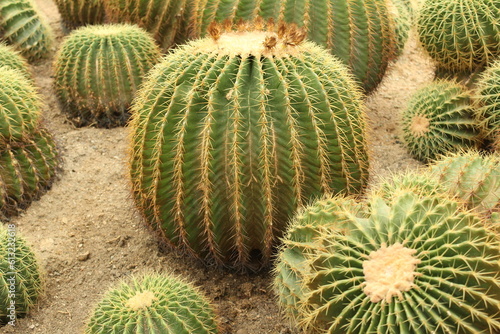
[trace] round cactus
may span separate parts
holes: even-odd
[[[308,268],[301,279],[304,294],[298,296],[294,311],[300,316],[293,318],[299,320],[297,325],[308,333],[423,333],[490,333],[500,331],[500,283],[498,275],[500,268],[500,245],[497,236],[482,225],[476,215],[459,210],[460,205],[456,202],[440,197],[424,197],[411,192],[396,197],[390,204],[375,195],[369,201],[370,213],[353,211],[343,206],[338,211],[338,205],[322,210],[335,213],[328,226],[318,231],[319,235],[304,254],[303,266]],[[280,280],[276,280],[276,285],[281,285]]]
[[[411,154],[420,161],[427,162],[449,152],[455,152],[461,149],[476,146],[479,140],[479,125],[476,119],[476,110],[472,107],[471,94],[462,86],[453,82],[441,80],[429,84],[419,90],[411,97],[407,107],[403,112],[403,135],[405,143]]]
[[[171,243],[203,259],[235,267],[267,266],[272,250],[286,223],[298,206],[323,193],[343,192],[357,193],[366,185],[368,173],[364,114],[359,91],[345,66],[317,45],[302,41],[304,34],[292,26],[280,38],[275,32],[257,31],[222,32],[220,26],[212,25],[212,37],[198,40],[176,50],[153,70],[135,102],[132,123],[131,174],[136,202],[150,224]]]
[[[125,333],[146,334],[213,334],[218,332],[217,325],[212,307],[202,294],[194,287],[178,278],[169,275],[155,274],[145,274],[141,276],[135,276],[128,282],[123,282],[106,293],[95,309],[86,327],[85,334],[120,334]]]
[[[485,133],[485,137],[493,142],[495,149],[496,147],[496,143],[500,142],[500,59],[486,69],[481,75],[476,85],[476,99],[478,110],[478,116],[482,126],[482,128]]]
[[[24,239],[16,233],[16,227],[13,223],[6,226],[0,226],[0,324],[4,325],[8,323],[15,324],[16,318],[22,317],[27,314],[34,305],[43,291],[40,269],[35,255]]]
[[[0,0],[0,38],[6,40],[9,44],[14,46],[24,56],[30,61],[34,61],[47,56],[53,43],[52,31],[50,27],[42,18],[38,12],[32,0]]]
[[[31,78],[31,76],[28,65],[27,61],[12,47],[0,42],[0,67],[6,66],[6,67],[17,70],[23,73],[27,78]]]
[[[390,12],[394,18],[396,37],[397,54],[401,54],[408,39],[410,29],[413,23],[413,19],[414,15],[413,8],[410,0],[389,0],[388,3]]]
[[[473,71],[476,67],[486,65],[500,55],[500,26],[497,21],[500,16],[500,2],[493,0],[426,0],[420,11],[417,26],[420,41],[431,57],[436,61],[438,66],[453,71]]]
[[[57,6],[65,26],[71,30],[80,26],[100,24],[104,22],[104,8],[102,0],[54,0]]]
[[[107,17],[111,22],[126,22],[136,24],[150,32],[164,51],[174,45],[178,34],[183,34],[182,29],[184,17],[184,11],[189,7],[186,0],[169,0],[165,1],[153,0],[104,0],[104,4]]]
[[[148,33],[136,26],[116,24],[118,25],[103,25],[83,27],[73,31],[63,42],[55,62],[55,90],[64,108],[77,126],[96,125],[100,127],[122,126],[126,123],[129,117],[128,109],[135,93],[141,83],[143,78],[153,65],[159,61],[161,56],[158,48]]]
[[[475,150],[471,152],[461,153],[451,155],[434,162],[430,167],[431,172],[441,185],[449,194],[458,198],[466,204],[471,209],[479,213],[490,216],[493,211],[500,212],[500,156],[496,155],[484,156]]]
[[[209,25],[213,20],[218,21],[231,20],[236,22],[240,20],[248,21],[255,20],[259,17],[296,24],[304,28],[307,32],[307,38],[326,48],[350,67],[355,76],[366,92],[372,91],[380,82],[386,70],[388,64],[396,55],[396,41],[395,28],[392,15],[385,0],[354,0],[350,1],[332,0],[301,1],[275,0],[260,2],[245,0],[231,0],[227,1],[207,0],[205,1],[195,1],[190,17],[191,37],[200,37],[207,33]]]

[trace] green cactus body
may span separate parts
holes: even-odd
[[[481,75],[476,85],[476,95],[475,100],[477,104],[479,119],[482,125],[482,128],[485,133],[485,137],[493,142],[495,150],[496,149],[500,148],[494,144],[500,142],[500,59],[489,66]]]
[[[304,38],[296,31],[289,31],[290,40],[282,40],[274,33],[261,31],[221,33],[214,28],[212,32],[219,39],[206,38],[191,43],[176,50],[152,71],[133,106],[131,165],[131,174],[136,202],[145,215],[147,221],[171,243],[202,258],[231,266],[267,265],[273,248],[287,221],[298,206],[321,194],[339,192],[358,193],[366,184],[368,172],[364,115],[359,91],[345,66],[316,45],[298,42],[293,38]]]
[[[16,318],[24,317],[34,305],[43,291],[43,287],[40,270],[34,253],[21,236],[16,233],[15,225],[10,224],[6,226],[0,226],[0,324],[4,325],[11,321],[15,322]],[[12,307],[11,301],[14,302]]]
[[[417,26],[420,41],[431,57],[436,61],[438,66],[453,71],[473,71],[476,67],[486,65],[500,55],[500,26],[497,21],[500,16],[500,3],[495,0],[426,0],[420,11]]]
[[[212,307],[202,294],[194,287],[174,276],[158,274],[145,274],[141,276],[135,276],[128,282],[123,282],[106,293],[94,310],[85,330],[85,334],[213,334],[218,333],[216,320]]]
[[[302,280],[306,290],[296,307],[296,312],[301,314],[298,326],[308,333],[423,333],[454,333],[485,334],[500,331],[499,303],[500,289],[498,274],[500,267],[499,241],[495,234],[483,226],[475,215],[460,210],[459,203],[439,197],[423,197],[410,192],[393,199],[390,204],[378,197],[372,197],[368,203],[370,210],[369,217],[350,211],[341,214],[342,219],[329,223],[330,228],[320,229],[320,236],[316,238],[316,251],[310,249],[305,258],[310,270],[306,277]]]
[[[414,15],[413,7],[410,0],[388,0],[389,9],[394,19],[396,36],[397,54],[401,54],[408,39],[410,29],[413,23]]]
[[[31,0],[0,0],[0,38],[5,40],[11,45],[15,47],[24,56],[30,61],[34,61],[47,56],[53,43],[53,38],[51,28],[40,16],[34,4]]]
[[[136,24],[150,32],[163,50],[170,48],[174,44],[177,34],[184,34],[181,30],[183,23],[184,11],[188,5],[186,0],[104,0],[106,14],[111,22],[126,22]]]
[[[160,51],[148,33],[136,26],[124,25],[103,25],[83,27],[73,31],[64,41],[55,61],[55,89],[59,99],[75,124],[79,126],[94,124],[101,127],[123,126],[129,118],[128,109],[135,93],[141,83],[143,78],[150,68],[160,60]]]
[[[6,66],[6,67],[17,70],[23,73],[26,78],[31,78],[31,76],[28,65],[27,61],[12,47],[0,42],[0,67]]]
[[[71,30],[80,26],[100,24],[104,22],[104,6],[102,0],[54,0],[57,6],[65,26]]]
[[[450,195],[458,198],[466,204],[471,209],[479,213],[489,216],[494,211],[500,211],[500,159],[499,155],[484,156],[474,150],[473,152],[461,153],[448,156],[434,162],[430,167],[430,171],[437,179],[444,189],[448,191]]]
[[[236,22],[241,19],[247,21],[255,20],[259,16],[265,19],[272,19],[289,23],[294,23],[306,30],[308,39],[326,48],[350,67],[355,76],[366,92],[372,91],[380,82],[390,61],[396,57],[396,42],[395,29],[392,16],[385,0],[353,0],[349,1],[333,0],[302,1],[280,0],[250,1],[246,0],[238,1],[197,0],[194,4],[190,21],[192,37],[199,37],[207,33],[208,26],[213,20],[218,21],[231,20]]]
[[[477,111],[472,107],[471,94],[462,86],[453,82],[441,80],[431,83],[420,89],[411,97],[407,107],[403,112],[403,135],[406,146],[412,155],[419,160],[426,162],[446,153],[459,151],[461,149],[475,147],[479,139],[479,126],[476,115]]]

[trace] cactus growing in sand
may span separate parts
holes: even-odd
[[[410,99],[406,108],[403,112],[403,135],[406,146],[412,155],[419,160],[427,162],[449,152],[456,152],[461,149],[475,147],[479,140],[479,126],[476,115],[477,111],[472,107],[471,95],[464,87],[454,82],[441,80],[429,84],[419,89]]]
[[[100,24],[104,22],[104,9],[103,0],[55,0],[58,9],[65,26],[71,30],[80,26]]]
[[[47,56],[53,43],[52,31],[50,27],[39,14],[34,4],[31,0],[0,0],[0,38],[5,40],[19,51],[30,61],[34,61]]]
[[[285,306],[287,316],[308,333],[427,333],[490,333],[500,331],[500,318],[499,313],[500,283],[498,275],[500,268],[500,248],[499,241],[495,234],[485,227],[475,215],[461,210],[457,202],[441,197],[426,197],[410,192],[400,194],[389,203],[377,196],[372,196],[366,204],[369,209],[358,211],[333,203],[333,208],[323,208],[332,218],[318,230],[313,243],[308,243],[301,263],[294,264],[305,268],[299,283],[302,288],[296,298],[296,304]],[[274,284],[279,287],[282,283],[279,272]],[[280,301],[287,296],[279,295]],[[307,237],[295,235],[296,239]],[[277,289],[278,294],[285,290]]]
[[[204,296],[194,287],[178,278],[170,275],[160,274],[144,274],[140,276],[135,276],[128,281],[121,282],[118,286],[108,291],[93,311],[85,330],[85,334],[120,334],[124,333],[145,334],[214,334],[218,332],[214,313],[211,306]]]
[[[160,59],[160,52],[153,40],[147,32],[135,26],[123,24],[82,27],[74,31],[64,40],[55,62],[55,89],[64,109],[70,116],[73,122],[78,126],[93,125],[104,127],[124,126],[129,117],[129,107],[136,91],[140,85],[144,76]]]
[[[209,261],[236,267],[257,268],[268,264],[275,244],[289,218],[298,206],[323,193],[336,192],[359,193],[366,185],[368,170],[364,113],[359,91],[344,65],[318,46],[304,41],[304,33],[293,26],[283,28],[282,35],[266,31],[225,31],[215,23],[211,28],[211,37],[200,39],[178,49],[167,57],[152,71],[135,101],[132,120],[131,175],[136,203],[150,224],[171,244]]]

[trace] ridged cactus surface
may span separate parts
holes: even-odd
[[[20,71],[24,73],[27,78],[31,77],[29,70],[28,64],[25,58],[19,54],[19,52],[12,47],[0,42],[0,67],[6,66],[6,67]]]
[[[273,248],[287,221],[298,206],[321,194],[339,192],[358,193],[367,184],[368,168],[364,114],[359,90],[344,65],[316,45],[302,41],[304,34],[291,27],[281,38],[273,32],[259,31],[221,32],[220,27],[212,26],[212,37],[195,41],[176,50],[152,71],[133,106],[131,172],[136,202],[150,224],[172,244],[201,258],[230,266],[254,267],[268,264]]]
[[[429,84],[419,89],[410,99],[406,108],[403,112],[403,135],[406,146],[411,154],[420,161],[427,162],[449,152],[456,152],[461,149],[475,147],[479,140],[479,124],[477,120],[477,112],[472,105],[471,94],[466,88],[456,83],[449,81],[440,80]]]
[[[440,183],[437,178],[426,170],[417,170],[415,171],[407,171],[403,173],[394,174],[390,177],[383,179],[375,185],[372,193],[383,198],[389,202],[398,197],[403,193],[411,192],[421,196],[444,196],[448,198],[452,197],[451,195],[447,195],[445,190]]]
[[[388,0],[389,11],[394,19],[395,30],[396,34],[396,38],[397,54],[401,54],[408,39],[410,30],[413,24],[414,18],[414,10],[412,4],[410,0]]]
[[[134,276],[129,282],[125,281],[107,292],[94,310],[85,330],[85,334],[213,334],[218,333],[216,319],[211,306],[204,296],[193,286],[174,276],[163,274],[144,274],[140,276]]]
[[[388,64],[396,56],[396,40],[394,19],[385,0],[326,0],[304,1],[278,0],[252,1],[246,0],[238,1],[196,0],[192,6],[190,24],[192,37],[198,37],[206,34],[210,23],[215,20],[221,22],[227,20],[236,22],[240,20],[249,21],[255,20],[259,16],[266,20],[283,21],[290,23],[295,23],[306,30],[308,39],[326,48],[350,67],[356,77],[366,92],[372,91],[382,79]]]
[[[55,0],[57,7],[65,26],[71,30],[80,26],[100,24],[104,22],[105,14],[104,9],[103,0]]]
[[[45,57],[49,54],[53,41],[52,31],[50,27],[40,15],[32,0],[0,0],[0,39],[6,40],[8,44],[12,45],[18,50],[30,61],[34,61]]]
[[[43,287],[40,269],[35,255],[30,247],[22,237],[17,233],[15,225],[10,224],[6,226],[0,226],[0,324],[4,325],[11,321],[11,325],[16,323],[16,318],[20,318],[26,315],[34,305],[43,291]],[[14,300],[14,304],[10,303]]]
[[[486,69],[481,75],[477,82],[475,90],[476,92],[476,99],[478,110],[478,116],[482,126],[486,138],[493,142],[494,149],[499,149],[500,146],[496,145],[495,144],[500,142],[500,60],[497,60]]]
[[[172,46],[176,40],[177,35],[183,35],[184,19],[184,11],[188,10],[191,6],[187,0],[103,0],[107,17],[111,22],[120,23],[132,23],[138,25],[151,33],[160,46],[165,50]]]
[[[308,268],[301,280],[304,294],[299,296],[294,310],[299,314],[297,326],[309,333],[329,333],[333,334],[358,333],[460,333],[479,334],[495,333],[500,330],[499,300],[500,296],[500,283],[498,275],[500,268],[500,247],[498,237],[480,223],[477,216],[460,210],[458,203],[441,197],[422,197],[410,192],[394,199],[389,203],[376,196],[372,197],[367,204],[371,212],[352,210],[346,207],[342,210],[334,203],[331,208],[323,207],[322,212],[334,212],[327,228],[319,230],[319,235],[304,254],[303,266]]]
[[[453,71],[471,71],[480,66],[485,66],[500,55],[500,26],[497,21],[500,16],[500,2],[496,0],[426,0],[420,10],[417,26],[420,41],[429,54],[437,63],[438,67]]]
[[[143,78],[153,65],[160,60],[160,52],[153,40],[147,32],[135,26],[124,24],[100,25],[83,27],[73,31],[63,42],[55,62],[55,89],[59,99],[74,123],[79,126],[94,125],[101,127],[111,127],[124,125],[129,117],[128,109],[136,91],[142,82]]]

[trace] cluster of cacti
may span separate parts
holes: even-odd
[[[256,20],[258,16],[266,20],[284,21],[288,23],[294,23],[306,30],[308,39],[326,48],[350,67],[355,76],[366,92],[372,91],[380,82],[390,61],[396,56],[396,37],[394,19],[385,0],[328,0],[306,1],[275,0],[259,2],[245,0],[241,1],[232,0],[228,1],[205,0],[203,1],[194,1],[189,24],[191,28],[191,37],[199,37],[206,34],[210,23],[215,20],[219,22],[229,20],[236,22],[240,20],[249,21]]]
[[[4,66],[0,68],[0,213],[6,215],[14,214],[18,209],[25,206],[50,186],[56,171],[58,164],[57,154],[54,143],[49,133],[41,126],[40,113],[41,104],[35,89],[22,72]]]
[[[471,94],[466,88],[459,84],[451,81],[438,80],[423,87],[413,94],[408,102],[407,108],[403,112],[403,135],[405,143],[410,153],[419,160],[427,162],[449,152],[456,152],[461,149],[475,147],[479,141],[479,125],[477,119],[477,112],[472,105]]]
[[[338,192],[357,193],[366,185],[368,173],[364,112],[358,88],[345,66],[317,45],[303,41],[304,33],[293,26],[282,28],[280,34],[267,31],[223,31],[222,27],[214,24],[210,30],[212,36],[192,42],[168,55],[150,74],[133,105],[131,161],[131,175],[136,203],[149,223],[172,244],[203,259],[237,267],[266,266],[271,258],[273,249],[288,219],[298,206],[321,194]]]
[[[186,0],[166,0],[162,1],[158,0],[103,0],[107,18],[112,22],[119,23],[131,23],[136,24],[143,28],[153,35],[155,39],[163,49],[167,49],[172,46],[176,40],[177,36],[185,34],[183,31],[185,17],[184,13],[192,5]]]
[[[500,281],[498,274],[500,267],[500,247],[498,237],[482,225],[476,215],[461,210],[458,203],[440,196],[422,196],[411,191],[400,193],[389,202],[375,195],[367,201],[365,210],[352,205],[349,200],[340,199],[324,200],[306,209],[294,222],[278,258],[275,283],[277,293],[286,315],[298,327],[309,333],[471,333],[492,333],[500,330]]]
[[[452,195],[446,194],[446,190],[434,176],[429,173],[419,170],[421,171],[407,171],[403,173],[399,173],[383,179],[379,181],[372,191],[372,194],[381,197],[389,202],[391,202],[394,198],[398,198],[401,193],[405,193],[412,192],[421,196],[439,196],[441,195],[449,198]]]
[[[500,16],[500,3],[495,0],[426,0],[420,9],[417,27],[420,41],[431,57],[436,61],[438,66],[453,71],[471,71],[480,66],[484,66],[500,55],[500,26],[497,21]]]
[[[8,323],[15,324],[16,318],[20,318],[27,314],[37,301],[43,290],[41,274],[37,260],[35,255],[24,239],[17,233],[15,225],[10,224],[5,227],[0,225],[0,324],[3,325]]]
[[[113,24],[82,27],[74,31],[64,40],[55,60],[55,89],[63,108],[69,115],[74,123],[78,126],[93,124],[103,127],[123,126],[129,118],[129,107],[137,90],[146,74],[160,59],[160,51],[149,34],[139,27],[126,24]]]
[[[98,24],[100,24],[104,22],[105,15],[104,10],[103,0],[55,0],[58,9],[65,26],[71,30],[80,26]]]
[[[33,61],[47,56],[50,51],[53,41],[52,32],[50,27],[39,14],[32,0],[0,0],[0,39],[7,41],[7,43],[13,46],[25,56],[28,60]]]
[[[476,98],[479,120],[481,123],[481,127],[484,132],[486,138],[492,142],[495,150],[500,149],[500,127],[500,60],[496,61],[483,72],[476,84]]]
[[[124,333],[147,334],[213,334],[218,332],[217,322],[211,305],[195,287],[172,275],[160,274],[144,274],[139,276],[133,276],[129,281],[124,281],[116,287],[107,292],[94,310],[85,330],[85,334],[120,334]]]
[[[0,42],[0,67],[5,66],[19,71],[24,73],[27,78],[31,78],[31,75],[28,68],[28,64],[26,60],[12,47]]]

